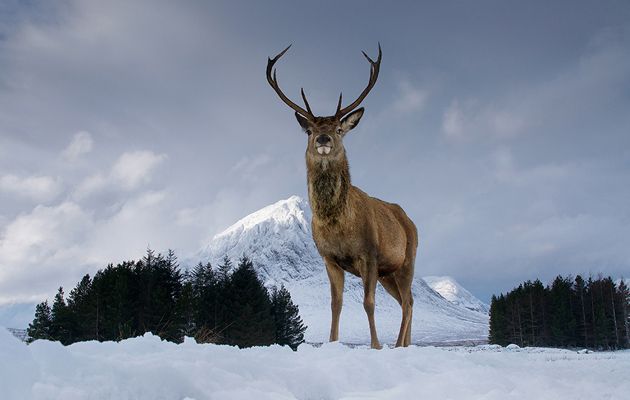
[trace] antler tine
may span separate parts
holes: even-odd
[[[309,114],[313,115],[312,111],[305,95],[303,88],[301,88],[301,95],[306,106],[307,110]]]
[[[381,47],[379,41],[378,46],[379,53],[376,61],[374,61],[363,51],[361,51],[371,65],[370,72],[370,76],[369,81],[367,86],[359,96],[353,103],[342,109],[340,109],[341,103],[341,96],[335,116],[339,118],[347,114],[353,110],[363,101],[375,84],[378,78],[382,56],[382,52]]]
[[[339,112],[341,108],[342,100],[342,92],[340,92],[339,100],[338,103],[336,111],[335,115],[336,113],[336,116]]]
[[[279,86],[276,75],[276,70],[273,68],[275,64],[289,49],[292,46],[290,45],[278,54],[273,58],[268,58],[268,62],[266,70],[266,74],[268,82],[281,99],[290,107],[298,113],[310,120],[313,120],[315,118],[311,111],[310,107],[302,90],[302,95],[307,107],[308,111],[299,106],[290,100],[282,91]]]

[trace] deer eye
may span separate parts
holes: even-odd
[[[336,133],[341,135],[343,132],[341,128],[337,128]]]
[[[305,132],[306,134],[310,136],[312,133],[310,129],[306,129]]]

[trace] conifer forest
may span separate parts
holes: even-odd
[[[180,343],[186,335],[201,343],[229,344],[244,347],[278,344],[295,348],[304,341],[305,327],[299,315],[298,307],[292,302],[290,294],[283,286],[268,291],[258,277],[251,260],[243,256],[235,267],[227,257],[215,268],[209,263],[199,263],[189,271],[181,271],[174,253],[170,250],[165,257],[149,249],[140,261],[128,261],[99,270],[93,278],[86,274],[66,296],[61,286],[51,305],[46,301],[37,305],[34,318],[27,331],[30,341],[41,339],[56,340],[65,345],[81,341],[118,341],[151,332],[165,340]]]
[[[600,350],[612,350],[630,347],[630,291],[623,279],[616,282],[610,277],[584,278],[577,274],[576,278],[557,276],[549,286],[544,286],[540,280],[526,281],[508,293],[492,297],[490,313],[490,322],[489,343],[504,345],[512,343],[522,346],[534,346],[575,348],[579,347]]]

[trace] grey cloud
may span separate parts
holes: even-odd
[[[291,42],[295,44],[278,66],[278,76],[286,93],[296,100],[303,85],[315,110],[332,113],[340,89],[348,100],[362,91],[370,71],[359,50],[374,53],[377,40],[382,42],[384,56],[380,80],[365,102],[366,114],[360,126],[345,139],[354,183],[369,193],[402,204],[420,228],[421,238],[417,270],[419,275],[452,275],[483,299],[524,279],[585,271],[629,275],[628,238],[630,191],[623,183],[629,180],[630,117],[627,90],[630,74],[629,5],[612,2],[595,8],[580,2],[560,3],[554,12],[543,2],[440,4],[364,2],[357,4],[331,4],[255,3],[245,7],[229,2],[132,2],[71,1],[50,5],[9,2],[0,9],[0,175],[22,184],[30,177],[47,177],[61,183],[54,194],[25,202],[14,189],[0,191],[0,288],[5,301],[40,297],[107,262],[139,256],[149,243],[160,251],[172,246],[184,257],[195,252],[206,239],[246,214],[292,194],[305,195],[304,138],[290,110],[279,101],[264,79],[265,59]],[[56,238],[44,246],[19,238],[35,226]],[[70,145],[78,131],[88,131],[93,144]]]

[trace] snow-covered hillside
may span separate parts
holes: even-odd
[[[477,298],[462,286],[453,278],[449,276],[425,276],[423,278],[430,287],[451,303],[462,306],[468,309],[479,312],[485,313],[489,313],[489,306]]]
[[[82,342],[65,347],[56,342],[37,341],[27,346],[0,327],[0,398],[4,400],[132,399],[143,400],[268,399],[281,400],[304,399],[497,399],[547,399],[552,400],[595,399],[626,400],[630,391],[630,351],[581,354],[566,350],[533,348],[525,349],[490,346],[444,348],[411,346],[405,349],[385,349],[378,351],[365,348],[350,348],[337,343],[325,344],[319,348],[301,345],[295,353],[287,347],[274,346],[245,349],[230,346],[200,345],[188,338],[180,345],[162,341],[151,334],[118,342]]]
[[[262,209],[247,216],[213,238],[209,244],[202,249],[195,259],[209,261],[216,265],[226,254],[235,261],[244,254],[252,258],[260,276],[268,286],[283,284],[289,289],[294,300],[299,306],[301,315],[308,327],[305,338],[311,342],[322,342],[328,339],[330,316],[330,299],[328,279],[325,272],[325,268],[312,239],[310,228],[311,212],[306,200],[293,196]],[[416,278],[413,289],[415,301],[412,340],[417,343],[468,340],[486,340],[488,331],[488,316],[484,313],[471,310],[446,300],[427,285],[420,275],[422,271],[421,255],[416,266]],[[362,303],[362,291],[360,279],[346,273],[346,287],[340,326],[340,339],[345,342],[364,343],[369,341],[367,321]],[[400,306],[379,286],[377,292],[376,318],[379,337],[385,343],[394,341],[398,333],[401,315]]]

